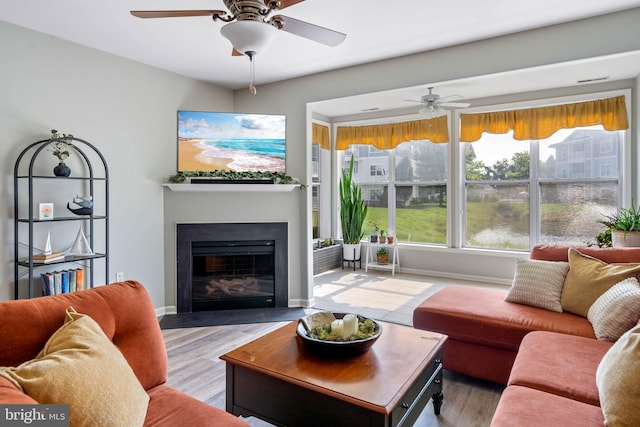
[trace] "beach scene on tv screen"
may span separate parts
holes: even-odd
[[[185,172],[222,170],[239,172],[244,171],[285,172],[286,145],[285,141],[286,121],[284,115],[275,115],[182,111],[178,111],[178,171]]]

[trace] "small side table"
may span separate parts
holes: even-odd
[[[367,251],[365,263],[365,272],[367,272],[368,268],[374,268],[386,270],[390,270],[394,276],[396,267],[399,267],[400,260],[397,245],[397,240],[394,239],[394,244],[380,243],[375,243],[367,242]],[[376,250],[381,247],[389,247],[391,262],[388,264],[379,264],[376,260]]]

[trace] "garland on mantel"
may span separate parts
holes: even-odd
[[[296,184],[301,186],[301,188],[307,188],[297,180],[283,173],[279,172],[244,171],[242,172],[214,170],[216,171],[213,171],[178,172],[178,173],[169,177],[169,183],[185,183],[187,178],[196,177],[202,177],[235,180],[256,180],[261,179],[270,180],[277,184]]]

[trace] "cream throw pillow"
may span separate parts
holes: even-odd
[[[624,280],[616,284],[599,297],[590,308],[588,312],[587,317],[593,326],[597,339],[609,341],[615,341],[624,333],[638,323],[640,316],[640,284],[636,278],[632,277]]]
[[[40,353],[32,360],[25,362],[17,367],[0,367],[0,374],[12,381],[16,386],[39,403],[50,404],[70,404],[70,426],[105,427],[142,426],[145,420],[149,397],[122,354],[104,333],[100,326],[89,316],[78,313],[70,306],[66,312],[65,322],[49,339]]]
[[[562,307],[560,301],[562,290],[566,275],[569,269],[569,262],[556,262],[537,260],[517,259],[516,270],[513,282],[505,301],[537,307],[556,312],[562,312]]]
[[[605,425],[610,427],[625,426],[640,426],[640,326],[636,326],[622,335],[618,341],[610,348],[601,361],[596,371],[596,383],[605,420]]]
[[[640,264],[632,263],[613,263],[609,264],[594,258],[584,255],[574,248],[570,248],[568,254],[570,268],[567,274],[562,292],[561,303],[563,310],[583,317],[587,317],[588,310],[599,297],[615,284],[627,278],[638,276],[640,272]]]

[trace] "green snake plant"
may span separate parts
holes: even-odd
[[[363,227],[365,219],[367,215],[367,205],[363,198],[362,191],[353,181],[354,158],[352,155],[348,171],[343,169],[339,188],[340,200],[340,216],[342,228],[343,240],[344,244],[358,244],[363,236]]]

